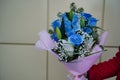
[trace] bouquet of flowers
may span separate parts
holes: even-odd
[[[80,78],[76,77],[79,75],[81,75],[87,72],[90,68],[96,61],[101,55],[104,50],[104,48],[103,46],[106,39],[107,33],[107,32],[100,28],[96,26],[98,20],[95,18],[89,13],[85,13],[83,8],[77,8],[75,4],[76,3],[71,3],[70,7],[70,11],[68,12],[63,13],[59,12],[58,15],[58,19],[52,22],[52,28],[47,31],[42,31],[39,33],[40,39],[36,42],[36,46],[38,49],[42,49],[47,50],[51,53],[57,58],[59,59],[59,61],[63,63],[63,64],[68,70],[71,73],[75,76],[74,80],[83,80],[85,79],[84,76]],[[102,35],[100,35],[98,34],[98,30],[102,30]]]

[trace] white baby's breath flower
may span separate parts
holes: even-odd
[[[62,45],[64,49],[69,56],[73,56],[74,53],[73,52],[74,50],[73,45],[65,40],[62,40],[63,44],[64,45]]]

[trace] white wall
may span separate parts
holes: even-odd
[[[34,48],[34,44],[38,38],[38,32],[42,29],[46,29],[47,27],[47,0],[0,0],[0,80],[46,80],[47,69],[47,62],[46,58],[47,54],[44,50],[44,52],[39,52]]]

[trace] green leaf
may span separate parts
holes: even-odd
[[[53,34],[54,32],[52,29],[48,29],[48,32],[49,34]]]
[[[94,28],[102,30],[102,31],[106,31],[102,28],[97,26]]]
[[[71,21],[73,17],[73,13],[72,9],[69,13],[69,18]]]
[[[59,17],[63,14],[61,12],[58,12],[57,16]]]
[[[76,12],[79,13],[84,12],[84,9],[82,8],[78,8]]]
[[[83,17],[80,18],[80,23],[81,27],[84,27],[85,25],[85,21]]]
[[[71,3],[70,7],[70,11],[71,9],[74,13],[75,12],[77,8],[76,7],[75,3],[73,3],[75,2]]]
[[[60,29],[57,27],[56,28],[56,34],[58,39],[61,39],[62,37]]]
[[[98,40],[98,36],[99,36],[95,30],[94,32],[93,30],[92,35],[94,39],[94,40]]]
[[[94,38],[94,43],[92,47],[92,48],[97,44],[99,44],[99,36],[97,32],[95,31],[93,31],[92,34],[93,40]]]
[[[60,30],[61,31],[62,39],[66,39],[67,37],[65,33],[65,30],[64,19],[62,19]]]

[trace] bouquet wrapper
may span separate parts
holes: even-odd
[[[98,59],[102,54],[103,53],[98,51],[101,51],[102,49],[98,46],[100,45],[104,45],[106,40],[106,38],[108,34],[108,32],[106,31],[104,32],[103,33],[100,37],[100,44],[95,46],[92,51],[92,52],[99,52],[97,53],[93,54],[89,56],[82,58],[78,58],[78,59],[71,62],[65,63],[66,62],[62,62],[63,64],[69,72],[75,76],[74,79],[75,80],[85,80],[84,74],[87,72]],[[59,59],[59,56],[51,50],[54,46],[54,44],[55,42],[51,39],[50,34],[46,31],[41,31],[39,34],[40,38],[36,43],[35,45],[37,49],[42,50],[46,50],[50,52],[52,54],[57,58]],[[77,76],[80,75],[84,75],[80,77]],[[73,79],[68,79],[71,80]]]
[[[100,53],[93,54],[87,57],[83,58],[77,58],[79,59],[73,62],[65,63],[63,63],[70,73],[74,75],[75,77],[75,79],[73,80],[85,80],[84,75],[91,67],[97,60],[102,54],[102,52],[98,52]],[[98,45],[94,47],[96,48],[93,49],[93,51],[101,51],[101,49]],[[83,76],[79,78],[78,75],[83,75]]]

